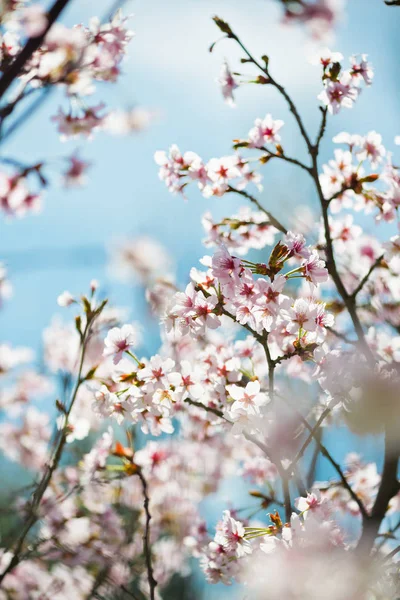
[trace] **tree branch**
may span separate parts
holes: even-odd
[[[331,464],[338,474],[344,487],[349,493],[352,499],[357,503],[364,520],[367,519],[368,515],[363,503],[354,491],[348,482],[340,466],[340,464],[335,461],[328,450],[323,444],[316,434],[316,427],[312,427],[299,411],[289,403],[288,403],[296,413],[305,427],[307,428],[317,444],[322,454]],[[294,462],[296,465],[296,458]],[[282,395],[281,397],[286,400]],[[288,468],[292,468],[292,464],[291,466]]]
[[[371,266],[367,273],[366,274],[361,280],[355,290],[352,292],[351,297],[353,299],[357,298],[356,297],[361,291],[371,275],[376,268],[379,267],[384,257],[382,253],[375,261]]]
[[[87,343],[91,332],[91,327],[95,317],[101,312],[101,308],[92,318],[87,317],[87,322],[81,338],[81,348],[78,372],[75,386],[73,390],[69,407],[65,414],[65,421],[64,426],[58,437],[53,455],[33,495],[28,516],[14,549],[12,550],[13,556],[9,564],[0,575],[0,583],[3,581],[4,577],[16,567],[22,561],[21,554],[24,543],[30,531],[37,521],[39,517],[37,512],[44,494],[51,481],[54,472],[58,467],[66,442],[67,435],[68,419],[75,402],[79,388],[83,381],[82,374],[84,360]]]
[[[301,168],[306,171],[310,174],[311,172],[311,168],[300,161],[294,158],[288,156],[283,153],[281,154],[271,152],[268,148],[264,147],[261,147],[263,148],[259,148],[268,154],[268,156],[283,160],[287,162],[295,165]]]
[[[236,193],[246,198],[256,205],[258,209],[266,214],[269,220],[270,224],[280,231],[285,234],[287,233],[287,229],[267,210],[264,208],[256,198],[244,190],[239,190],[229,185],[228,191],[232,193]]]
[[[24,47],[4,73],[0,80],[0,98],[2,98],[15,79],[20,75],[23,69],[34,53],[41,45],[49,30],[66,6],[70,0],[56,0],[52,7],[50,9],[47,14],[47,25],[44,31],[40,36],[29,38]]]
[[[154,577],[151,552],[150,531],[150,526],[151,516],[149,508],[149,504],[148,485],[145,477],[140,467],[139,466],[137,473],[142,485],[142,489],[144,500],[144,508],[146,517],[145,528],[143,536],[143,547],[146,561],[147,575],[150,592],[150,600],[155,600],[155,591],[157,584],[157,582]]]
[[[399,482],[397,478],[398,462],[398,456],[393,453],[387,440],[385,440],[385,450],[384,463],[381,481],[377,496],[369,517],[364,528],[359,544],[359,548],[365,552],[370,551],[378,534],[381,523],[385,516],[390,501],[398,492],[400,488]]]

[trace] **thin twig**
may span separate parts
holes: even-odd
[[[384,257],[384,253],[375,260],[366,274],[361,280],[355,290],[352,292],[351,296],[354,300],[356,297],[361,291],[371,275],[376,268],[379,267]]]
[[[298,452],[296,456],[292,462],[292,466],[296,466],[297,464],[303,456],[305,452],[309,445],[315,437],[322,424],[325,419],[330,414],[331,410],[330,408],[326,408],[320,416],[318,420],[312,429],[309,435]]]
[[[205,410],[206,411],[212,413],[217,416],[221,418],[225,419],[223,412],[220,410],[206,405],[201,402],[193,400],[189,398],[187,398],[183,401],[186,403]]]
[[[352,189],[354,189],[350,186],[345,186],[336,192],[331,196],[329,198],[325,199],[325,202],[328,204],[335,199],[340,197],[343,193]]]
[[[400,545],[398,546],[386,555],[385,556],[383,560],[383,562],[385,562],[390,559],[394,557],[396,554],[400,552]]]
[[[315,147],[319,149],[320,144],[325,133],[327,120],[327,114],[328,112],[327,107],[323,107],[325,108],[320,108],[322,115],[321,123],[319,133],[316,142]]]
[[[339,464],[333,458],[330,453],[327,449],[319,439],[315,432],[315,427],[313,428],[303,416],[299,411],[292,406],[297,414],[304,425],[310,432],[312,436],[318,445],[320,451],[325,458],[329,461],[334,468],[338,474],[341,480],[343,485],[349,493],[352,498],[357,504],[364,519],[364,520],[368,518],[367,512],[363,503],[354,491],[348,482]]]
[[[228,192],[236,193],[246,198],[256,205],[258,209],[266,214],[269,220],[270,224],[280,231],[285,234],[287,233],[287,229],[267,210],[264,208],[256,198],[244,190],[239,190],[231,186],[228,187]]]
[[[275,80],[271,75],[266,62],[264,67],[255,59],[236,34],[231,31],[228,37],[234,39],[246,54],[250,62],[252,63],[267,76],[268,84],[276,88],[285,99],[296,121],[309,150],[310,152],[313,147],[299,113],[294,103],[284,87]]]
[[[323,432],[324,431],[322,427],[319,427],[315,433],[315,439],[316,441],[307,476],[307,487],[309,491],[311,489],[315,479],[316,469],[317,467],[320,450],[319,444],[322,442]]]
[[[150,592],[150,600],[155,600],[155,593],[157,582],[154,577],[151,552],[150,531],[150,526],[151,516],[149,508],[149,498],[147,481],[143,473],[141,468],[138,468],[137,473],[136,473],[140,480],[142,485],[142,489],[144,500],[143,504],[146,517],[145,527],[143,537],[143,547],[145,556],[148,580]]]
[[[48,98],[54,89],[54,86],[47,86],[38,90],[34,90],[38,92],[37,93],[33,100],[18,117],[13,122],[0,137],[0,141],[3,143],[13,135],[21,126],[25,124],[28,119],[32,117],[39,107],[41,107]]]
[[[268,154],[268,156],[283,160],[284,161],[295,165],[298,166],[309,173],[311,172],[311,168],[300,161],[294,158],[288,156],[283,153],[280,154],[271,152],[268,148],[262,146],[261,150],[262,150]]]
[[[371,513],[363,530],[359,545],[360,550],[366,552],[370,550],[379,531],[380,525],[385,516],[390,500],[399,492],[400,486],[397,476],[398,462],[398,456],[394,455],[387,439],[385,439],[385,452],[383,469],[381,478],[381,482]]]
[[[340,332],[334,328],[330,326],[329,326],[325,328],[336,337],[339,339],[343,340],[346,344],[356,345],[358,342],[354,340],[350,340],[344,333]]]

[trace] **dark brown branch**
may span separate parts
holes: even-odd
[[[289,94],[286,92],[285,88],[274,79],[268,71],[267,61],[263,67],[252,55],[237,36],[230,30],[228,37],[235,40],[246,54],[250,62],[252,63],[267,76],[267,83],[276,88],[285,99],[297,123],[303,137],[311,154],[313,147],[299,113]]]
[[[149,502],[148,485],[145,477],[140,467],[138,468],[137,473],[142,485],[142,489],[144,500],[144,508],[146,517],[145,526],[143,537],[143,546],[146,563],[147,572],[147,576],[150,592],[150,600],[155,600],[155,593],[157,582],[154,577],[152,562],[150,534],[150,526],[151,516],[149,508]]]
[[[380,255],[371,266],[367,273],[366,274],[361,280],[355,290],[352,292],[351,296],[354,300],[356,297],[361,291],[375,269],[380,266],[381,263],[384,257],[384,255]]]
[[[400,552],[400,545],[399,545],[390,552],[384,557],[384,562],[391,559],[392,558],[398,553]]]
[[[186,403],[205,410],[206,411],[212,413],[217,416],[221,418],[225,418],[222,411],[220,411],[220,410],[206,405],[201,402],[193,400],[189,398],[187,398],[183,401]]]
[[[320,144],[325,133],[327,120],[327,114],[328,112],[327,107],[323,107],[325,108],[320,108],[322,114],[322,118],[320,128],[316,142],[315,146],[318,150],[320,145]]]
[[[325,200],[328,204],[335,199],[340,197],[343,193],[352,189],[354,189],[350,186],[345,186],[340,189],[340,190],[336,192],[330,197]]]
[[[364,551],[370,551],[378,534],[381,523],[385,516],[390,500],[399,492],[400,486],[397,478],[398,462],[398,456],[393,453],[387,440],[385,440],[385,453],[383,470],[379,490],[369,517],[364,528],[359,544],[359,548]]]
[[[340,478],[344,487],[349,493],[351,497],[357,504],[364,519],[365,520],[368,516],[363,503],[354,491],[348,482],[340,466],[340,464],[335,461],[328,450],[318,438],[315,427],[312,427],[299,411],[289,403],[288,403],[295,411],[302,423],[307,428],[317,444],[321,453],[330,463],[333,466]],[[279,396],[284,399],[283,396]]]
[[[0,135],[0,141],[3,143],[9,138],[36,113],[36,112],[45,102],[49,98],[50,94],[54,91],[54,86],[48,86],[34,91],[38,92],[36,96],[33,100],[23,111],[12,123],[9,127],[7,127],[6,131]],[[5,121],[5,115],[2,120],[2,126]]]
[[[36,112],[51,96],[56,89],[56,85],[48,85],[46,86],[39,89],[41,90],[32,89],[32,92],[37,92],[37,94],[33,101],[10,126],[5,132],[6,133],[0,135],[0,141],[3,142],[11,136],[23,125],[30,119],[33,117]],[[103,17],[103,21],[111,17],[116,10],[124,5],[126,0],[116,0],[110,9],[109,8]],[[0,111],[0,118],[2,115],[2,111]],[[1,125],[3,124],[4,120],[3,118]],[[5,116],[4,117],[8,116],[8,112]],[[6,105],[5,109],[7,109]]]
[[[312,441],[317,435],[317,433],[326,417],[330,414],[331,410],[330,408],[326,408],[321,415],[309,434],[309,435],[303,444],[301,448],[292,462],[292,466],[296,466],[297,464],[303,456],[306,450]]]
[[[361,323],[357,313],[355,301],[348,293],[339,274],[335,259],[329,221],[328,210],[328,204],[325,199],[322,190],[319,179],[318,170],[318,152],[312,152],[313,168],[313,177],[320,202],[323,219],[325,239],[326,241],[326,264],[328,271],[334,282],[337,290],[343,301],[347,309],[357,335],[360,346],[367,360],[374,364],[374,358],[371,350],[366,341]]]
[[[314,483],[320,450],[319,444],[322,442],[323,432],[324,431],[322,427],[319,427],[315,432],[315,439],[316,441],[307,476],[307,480],[306,481],[308,490],[310,490]]]
[[[309,173],[311,172],[311,168],[295,158],[289,157],[283,153],[281,154],[271,152],[268,148],[264,147],[260,148],[269,155],[268,156],[286,161],[287,162],[295,165],[298,166]]]
[[[287,473],[282,466],[282,471],[283,472],[279,471],[282,481],[282,486],[284,502],[285,512],[285,516],[286,522],[290,523],[291,515],[292,514],[291,499],[289,485],[289,478]]]
[[[2,98],[11,85],[22,72],[26,64],[31,58],[34,53],[41,45],[48,31],[68,4],[69,0],[56,0],[56,1],[47,13],[48,22],[45,31],[40,36],[29,38],[24,47],[4,73],[0,80],[0,98]]]
[[[358,343],[356,342],[358,341],[351,340],[343,333],[338,331],[335,329],[329,326],[325,328],[336,337],[339,339],[343,340],[345,343],[353,345]]]
[[[260,342],[263,346],[267,361],[268,367],[269,392],[270,399],[273,400],[274,398],[274,377],[276,365],[277,363],[272,359],[269,348],[268,343],[268,332],[261,338]]]

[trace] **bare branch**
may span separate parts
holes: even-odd
[[[268,148],[264,147],[260,148],[269,155],[268,156],[276,158],[298,166],[309,173],[310,175],[311,171],[311,168],[300,161],[294,158],[288,156],[283,153],[280,154],[271,152]]]
[[[287,229],[268,211],[264,208],[256,198],[244,190],[239,190],[229,185],[228,191],[232,193],[236,193],[246,198],[256,205],[258,209],[266,214],[271,225],[280,231],[285,234],[287,233]]]
[[[142,489],[144,500],[144,508],[146,517],[145,528],[143,536],[143,547],[146,561],[147,575],[150,591],[150,600],[155,600],[155,590],[158,582],[155,580],[153,571],[151,550],[150,533],[150,526],[151,516],[149,508],[149,502],[148,485],[145,477],[140,467],[138,468],[137,473],[142,485]]]
[[[351,295],[351,296],[354,300],[356,297],[361,291],[375,269],[380,266],[382,261],[384,257],[384,255],[380,255],[371,266],[367,273],[366,274],[361,280],[356,288]]]

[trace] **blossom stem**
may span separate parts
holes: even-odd
[[[136,362],[139,367],[141,366],[141,362],[139,360],[131,351],[127,350],[126,353]]]

